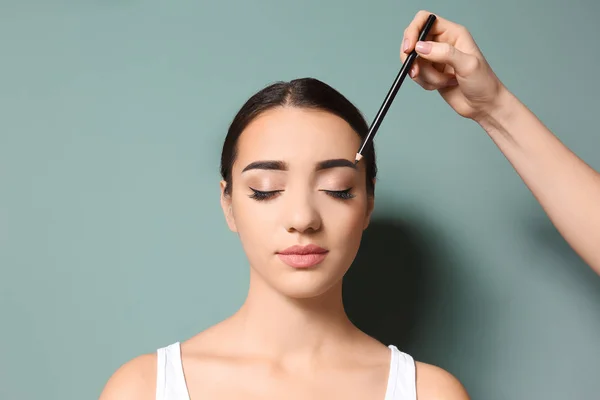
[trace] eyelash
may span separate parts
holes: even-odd
[[[251,188],[250,188],[253,192],[253,194],[249,196],[249,197],[259,201],[263,201],[268,200],[275,196],[276,194],[280,192],[281,191],[259,191],[255,189]]]
[[[249,197],[254,199],[258,201],[265,201],[273,198],[277,193],[281,192],[281,190],[273,191],[261,191],[251,188],[250,189],[254,192]],[[343,200],[348,200],[356,196],[350,193],[353,188],[347,188],[349,189],[338,191],[321,190],[326,193],[332,197]]]
[[[324,190],[327,194],[335,198],[338,198],[344,200],[348,200],[355,197],[355,195],[349,192],[353,189],[351,188],[347,188],[349,189],[338,191],[330,191]]]

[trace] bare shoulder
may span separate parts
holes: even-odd
[[[115,371],[106,384],[100,396],[99,400],[153,400],[156,395],[156,374],[157,359],[156,354],[143,354],[127,362]]]
[[[416,382],[418,398],[421,400],[469,400],[470,398],[466,390],[458,379],[442,368],[429,364],[416,362]]]

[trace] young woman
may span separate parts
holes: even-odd
[[[100,400],[311,399],[452,400],[469,399],[460,382],[445,370],[416,361],[390,343],[381,343],[357,329],[346,316],[342,302],[342,279],[354,259],[374,206],[375,156],[372,147],[357,166],[353,157],[369,127],[357,109],[337,91],[316,79],[299,79],[291,82],[274,84],[258,92],[244,104],[229,128],[222,152],[221,205],[229,228],[238,234],[250,266],[250,285],[245,303],[233,316],[180,344],[179,342],[127,362],[110,378]],[[439,17],[432,31],[433,41],[416,45],[421,56],[411,76],[427,89],[436,89],[459,114],[479,122],[507,156],[570,242],[592,264],[598,266],[599,258],[590,242],[600,238],[588,219],[600,221],[593,198],[600,198],[599,176],[564,147],[495,77],[467,30]],[[415,39],[428,14],[421,11],[406,31],[402,58],[416,46]],[[567,217],[561,209],[569,204],[573,206]],[[577,207],[589,207],[587,216]],[[554,165],[558,160],[568,172]],[[589,234],[582,238],[577,231]]]

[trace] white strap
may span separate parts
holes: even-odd
[[[185,379],[181,357],[180,343],[178,342],[157,350],[157,377],[156,400],[190,400]]]
[[[417,400],[416,389],[416,371],[414,359],[409,355],[400,351],[393,345],[389,346],[392,351],[392,362],[390,368],[390,381],[388,384],[388,392],[385,400]]]
[[[385,398],[385,400],[395,400],[395,392],[397,384],[398,368],[398,350],[393,346],[391,345],[387,347],[391,348],[390,349],[391,356],[389,368],[388,380]]]
[[[157,370],[156,393],[156,400],[165,400],[165,384],[166,378],[165,380],[166,370],[166,348],[161,348],[157,350]]]

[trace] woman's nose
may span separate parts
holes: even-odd
[[[285,213],[286,229],[289,232],[295,232],[303,233],[320,230],[322,221],[318,208],[316,207],[314,197],[309,193],[293,193],[289,192],[286,201]]]

